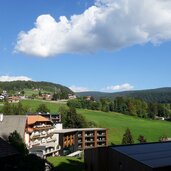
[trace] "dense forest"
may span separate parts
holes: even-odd
[[[9,91],[11,90],[16,91],[20,91],[24,89],[41,89],[52,92],[59,90],[61,91],[65,91],[69,94],[70,92],[70,94],[74,94],[69,88],[62,85],[48,82],[43,82],[27,81],[13,81],[11,82],[0,82],[0,89],[3,90]]]
[[[171,104],[169,103],[164,104],[158,103],[147,102],[143,100],[139,99],[124,97],[117,97],[113,100],[105,98],[102,98],[98,101],[96,101],[92,98],[88,100],[87,101],[86,97],[82,97],[84,98],[73,99],[75,100],[69,100],[67,104],[70,107],[80,108],[87,109],[96,110],[100,110],[106,112],[112,111],[125,114],[139,117],[144,118],[150,118],[155,119],[153,118],[159,117],[170,118],[171,114]]]
[[[127,91],[114,93],[96,92],[85,92],[75,93],[80,97],[89,96],[93,96],[96,100],[100,100],[98,99],[103,98],[115,99],[117,97],[125,97],[136,98],[141,99],[147,102],[158,103],[171,103],[171,89],[170,87],[168,88],[163,88],[153,89],[145,90],[131,91]]]

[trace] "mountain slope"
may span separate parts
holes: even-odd
[[[155,89],[144,90],[130,91],[119,92],[115,93],[95,92],[84,92],[76,93],[77,95],[81,97],[84,96],[93,96],[95,99],[106,98],[104,97],[108,98],[113,99],[119,96],[120,97],[124,97],[139,98],[144,100],[148,102],[168,103],[171,103],[171,88],[169,87],[165,88],[161,88]]]
[[[14,81],[10,82],[0,82],[0,89],[8,91],[14,90],[12,91],[20,91],[26,89],[40,89],[46,91],[53,92],[57,91],[66,92],[68,94],[74,94],[72,90],[69,89],[69,88],[62,85],[48,82],[43,82],[27,81]]]

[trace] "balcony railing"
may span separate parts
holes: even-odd
[[[85,137],[94,137],[94,134],[85,134]]]
[[[54,127],[51,125],[48,125],[44,126],[37,126],[33,127],[33,130],[43,130],[52,129]]]

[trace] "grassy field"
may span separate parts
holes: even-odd
[[[34,94],[38,95],[39,93],[38,89],[36,92],[36,90],[28,89],[24,89],[25,95],[28,96],[32,96],[32,94]],[[45,90],[41,91],[41,93],[52,93],[49,91],[43,91]]]
[[[171,137],[171,122],[164,121],[152,120],[142,119],[117,113],[111,112],[107,113],[98,111],[84,110],[81,109],[77,111],[82,114],[84,116],[89,120],[95,121],[100,127],[108,128],[109,140],[109,144],[111,143],[120,144],[124,133],[126,128],[130,128],[134,138],[134,141],[137,142],[137,139],[140,134],[144,136],[147,140],[149,142],[151,142],[158,141],[160,136],[164,136],[165,135],[169,137]]]
[[[46,104],[49,109],[50,109],[50,113],[57,113],[60,106],[63,106],[63,104],[50,102],[50,101],[35,100],[23,100],[20,102],[24,105],[22,106],[26,106],[28,107],[30,112],[35,112],[37,108],[40,104]]]
[[[77,159],[78,158],[68,157],[49,157],[47,158],[48,162],[49,162],[53,165],[56,171],[69,171],[67,170],[72,171],[84,171],[84,165],[83,160]]]

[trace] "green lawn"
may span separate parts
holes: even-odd
[[[25,95],[28,96],[32,96],[32,94],[34,94],[38,95],[39,93],[39,91],[37,91],[30,89],[24,89]],[[42,90],[41,93],[52,93],[50,91],[46,91]]]
[[[24,105],[22,106],[26,106],[28,107],[30,112],[35,112],[39,105],[42,104],[46,104],[49,109],[50,109],[50,113],[57,113],[60,106],[63,106],[63,104],[54,103],[46,101],[36,100],[23,100],[20,102]]]
[[[163,121],[152,120],[142,119],[117,113],[111,112],[108,113],[104,112],[87,110],[79,109],[78,112],[82,114],[84,116],[89,120],[91,120],[95,122],[101,127],[108,128],[109,142],[109,144],[113,143],[118,144],[120,144],[124,133],[126,128],[130,128],[131,131],[133,135],[135,142],[137,142],[137,139],[140,134],[144,136],[146,138],[148,142],[158,141],[160,136],[167,135],[165,136],[171,137],[171,122]]]
[[[49,162],[54,166],[56,171],[84,171],[84,164],[83,160],[77,159],[79,158],[69,157],[49,157],[47,158],[48,162]]]

